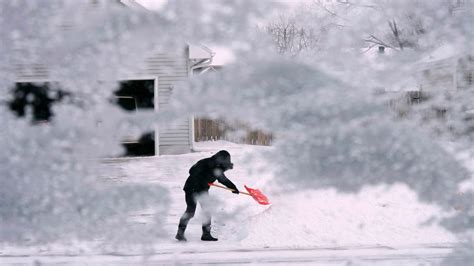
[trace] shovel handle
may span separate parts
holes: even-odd
[[[227,188],[227,187],[212,183],[208,183],[208,185],[218,187],[226,190],[233,191],[235,190],[233,189]],[[250,196],[252,195],[248,193],[243,191],[239,191],[240,194],[242,194]]]

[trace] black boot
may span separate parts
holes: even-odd
[[[213,237],[210,232],[211,231],[211,227],[209,226],[203,226],[202,229],[203,233],[201,239],[203,241],[218,241],[218,239]]]
[[[187,241],[187,240],[184,235],[185,229],[186,229],[186,225],[184,225],[180,224],[178,227],[178,231],[175,237],[177,240],[182,241]]]

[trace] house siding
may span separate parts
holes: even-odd
[[[428,92],[435,91],[453,90],[465,88],[471,86],[473,82],[474,70],[474,61],[473,56],[469,54],[470,55],[455,56],[445,59],[438,60],[426,63],[420,66],[420,70],[418,74],[418,82],[421,90],[428,91]]]
[[[169,103],[173,87],[178,82],[185,81],[188,77],[188,53],[186,48],[181,55],[158,53],[148,58],[145,63],[145,69],[142,74],[148,76],[158,76],[158,108],[161,110],[165,110],[169,107]],[[176,122],[173,125],[161,126],[159,130],[159,154],[174,154],[187,153],[191,151],[192,145],[190,135],[190,118]]]
[[[14,66],[14,71],[16,74],[16,80],[19,81],[44,81],[49,79],[49,72],[47,68],[47,67],[42,64],[34,64],[30,65],[22,64],[17,64],[15,65]]]
[[[182,54],[162,53],[158,53],[153,55],[148,58],[138,72],[132,77],[153,77],[158,78],[158,108],[160,110],[165,110],[169,107],[169,103],[173,87],[178,82],[188,79],[188,50],[184,48]],[[191,117],[177,122],[172,125],[165,126],[161,126],[158,133],[159,145],[159,154],[177,154],[190,152],[192,148],[192,141],[190,132],[191,128]],[[41,64],[27,65],[18,65],[15,66],[16,78],[17,81],[46,81],[50,79],[47,67]]]
[[[440,60],[428,63],[422,66],[418,75],[418,80],[421,90],[428,91],[436,91],[451,90],[456,89],[456,58],[450,58],[446,59]]]

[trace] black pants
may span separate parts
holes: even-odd
[[[186,227],[190,219],[194,217],[197,205],[197,201],[200,204],[204,214],[203,227],[210,227],[211,223],[211,215],[208,206],[208,191],[204,191],[199,193],[195,192],[185,192],[185,199],[187,206],[185,213],[181,216],[179,224],[181,226]]]

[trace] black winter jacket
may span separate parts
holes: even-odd
[[[197,193],[205,191],[208,191],[210,187],[207,183],[212,183],[217,180],[228,188],[233,189],[238,191],[237,187],[224,175],[225,171],[233,168],[233,165],[230,160],[230,154],[226,151],[222,150],[224,151],[220,151],[211,157],[203,159],[199,161],[190,168],[189,173],[190,175],[186,181],[183,190],[187,192],[193,193]]]

